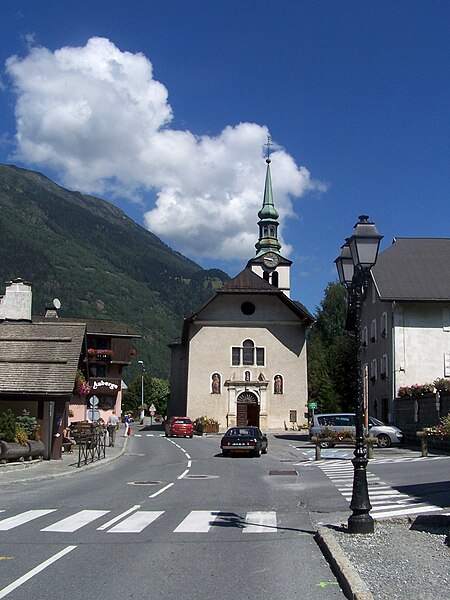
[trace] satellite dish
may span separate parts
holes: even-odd
[[[60,309],[61,305],[61,303],[59,299],[57,298],[56,297],[53,301],[53,305],[56,309]]]

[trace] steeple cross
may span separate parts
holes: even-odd
[[[271,141],[271,137],[269,134],[267,137],[267,143],[263,145],[266,146],[267,146],[267,151],[266,160],[269,161],[270,161],[270,149],[271,145],[273,145]]]

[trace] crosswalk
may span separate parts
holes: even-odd
[[[249,534],[276,533],[283,530],[278,526],[276,511],[247,511],[244,519],[235,513],[222,511],[191,510],[171,532],[176,533],[207,533],[214,529],[227,527],[241,530],[242,533]],[[156,521],[164,518],[165,511],[145,510],[137,510],[138,505],[95,528],[99,531],[118,534],[139,534]],[[47,526],[40,529],[41,532],[54,533],[73,533],[89,525],[110,514],[110,510],[82,510],[58,520]],[[34,509],[0,519],[0,532],[9,531],[56,512],[58,509]]]
[[[439,513],[445,514],[443,508],[427,503],[407,494],[404,494],[386,484],[377,476],[367,471],[367,478],[369,497],[372,508],[370,512],[371,516],[375,519],[384,519],[388,518],[441,512]],[[352,462],[338,460],[334,461],[332,460],[317,465],[332,481],[345,499],[350,503],[352,497],[353,479],[354,470]],[[371,461],[371,465],[375,461]]]

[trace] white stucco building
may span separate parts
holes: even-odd
[[[221,430],[234,425],[256,425],[265,430],[283,428],[291,422],[306,423],[307,395],[306,331],[313,322],[313,317],[301,304],[290,299],[290,269],[292,262],[280,254],[280,244],[277,237],[278,217],[273,201],[269,158],[268,160],[263,205],[258,214],[259,238],[256,244],[256,255],[248,263],[245,269],[215,294],[207,304],[185,320],[180,341],[172,344],[171,381],[171,392],[168,415],[186,415],[194,420],[202,415],[219,420]]]
[[[370,414],[387,422],[393,422],[394,404],[400,387],[429,383],[441,378],[450,378],[450,239],[437,239],[423,238],[415,239],[397,238],[389,248],[379,255],[378,260],[372,271],[372,276],[362,310],[363,362],[366,366],[369,407]]]

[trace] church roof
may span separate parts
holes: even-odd
[[[269,283],[255,273],[250,268],[246,268],[235,277],[227,281],[224,287],[219,291],[224,292],[254,292],[261,291],[259,292],[268,291],[273,292],[275,288]]]

